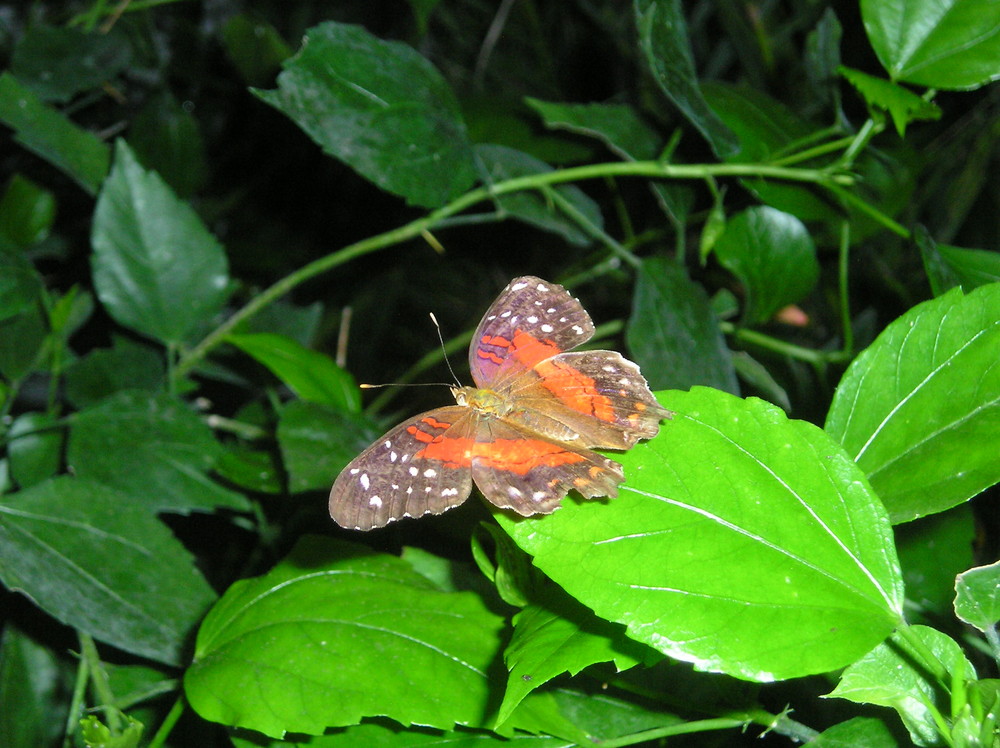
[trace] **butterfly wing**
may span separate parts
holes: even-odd
[[[470,366],[476,386],[500,390],[521,372],[552,356],[580,345],[593,337],[594,325],[579,301],[561,286],[533,276],[524,276],[515,279],[502,291],[484,316],[474,336],[470,350]]]
[[[628,449],[639,440],[651,438],[658,433],[660,420],[673,414],[655,400],[637,365],[615,352],[598,350],[562,353],[540,362],[511,383],[511,391],[507,394],[519,407],[505,418],[521,424],[527,429],[592,448]]]
[[[453,406],[433,410],[402,423],[382,436],[344,468],[334,483],[329,498],[330,515],[339,526],[368,531],[405,517],[418,517],[428,513],[439,514],[464,502],[472,491],[471,458],[472,438],[479,416],[469,408]]]
[[[489,502],[502,509],[510,509],[524,516],[552,513],[558,507],[562,498],[572,489],[586,498],[617,495],[617,487],[625,478],[619,464],[585,448],[543,438],[516,425],[496,418],[480,418],[476,431],[474,452],[471,463],[471,474],[477,486]]]

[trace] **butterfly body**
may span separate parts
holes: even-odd
[[[624,476],[621,466],[592,449],[626,449],[658,432],[659,421],[670,414],[657,403],[636,365],[613,351],[568,351],[592,337],[594,326],[581,304],[561,287],[531,276],[513,280],[485,314],[470,347],[470,366],[476,386],[451,388],[457,404],[426,412],[392,429],[351,462],[335,481],[330,496],[330,514],[339,525],[365,530],[402,518],[442,512],[465,501],[474,483],[492,505],[527,516],[554,511],[570,489],[585,497],[615,496]]]

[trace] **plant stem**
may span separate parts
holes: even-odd
[[[708,179],[718,177],[762,177],[795,182],[816,183],[832,189],[838,185],[851,185],[854,179],[848,174],[836,174],[820,169],[800,169],[760,164],[669,164],[653,161],[594,164],[519,177],[472,190],[444,206],[403,226],[362,240],[313,261],[281,279],[252,299],[193,348],[182,355],[171,373],[172,380],[176,381],[185,376],[236,327],[302,283],[356,258],[409,240],[436,226],[442,221],[476,204],[504,194],[570,182],[612,176],[624,176],[675,179]]]
[[[176,723],[182,715],[184,711],[184,697],[179,695],[153,737],[146,748],[160,748],[165,742]]]

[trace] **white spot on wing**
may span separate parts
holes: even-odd
[[[391,441],[387,440],[384,443],[384,447],[388,449],[389,447],[390,449],[392,445]]]
[[[380,497],[376,495],[370,497],[369,501],[369,505],[373,507],[380,508],[383,503]]]
[[[543,324],[540,328],[543,332],[547,333],[551,333],[554,329],[552,325],[547,324]]]
[[[541,490],[533,492],[532,497],[535,501],[541,501],[546,496],[546,492]]]
[[[418,468],[411,466],[408,470],[409,474],[412,476],[416,476],[419,472]]]
[[[356,475],[360,472],[360,468],[353,468],[349,470],[350,475]]]
[[[499,315],[502,318],[506,318],[510,316],[512,312],[508,310],[503,312]]]
[[[510,497],[515,498],[519,498],[524,494],[520,490],[513,486],[508,486],[507,490]]]
[[[537,290],[543,292],[547,292],[550,288],[543,283],[538,283],[536,287]]]
[[[442,490],[441,495],[444,496],[454,496],[458,494],[458,488],[447,488]]]
[[[429,468],[424,471],[423,475],[427,478],[431,478],[436,477],[437,473],[434,469]]]
[[[573,325],[571,329],[578,335],[580,335],[584,333],[584,329],[578,325]]]
[[[528,322],[532,324],[536,324],[537,323],[539,318],[533,315],[526,318]]]
[[[389,457],[391,462],[395,463],[398,458],[398,454],[394,451],[391,451]]]
[[[360,477],[360,483],[364,490],[368,490],[370,486],[370,481],[369,477],[367,473],[363,473]]]
[[[513,291],[518,291],[524,288],[528,285],[526,282],[520,282],[512,285],[508,288]]]

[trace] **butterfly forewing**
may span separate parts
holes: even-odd
[[[340,473],[330,492],[329,507],[331,516],[341,527],[365,530],[375,528],[404,517],[418,517],[426,513],[439,514],[464,502],[470,494],[472,483],[469,458],[464,447],[471,445],[476,413],[469,408],[453,406],[429,411],[390,430],[357,457]]]
[[[476,386],[501,390],[509,382],[540,361],[584,343],[593,336],[594,325],[579,301],[561,286],[533,276],[523,276],[510,282],[486,313],[475,334],[470,349],[470,366]]]

